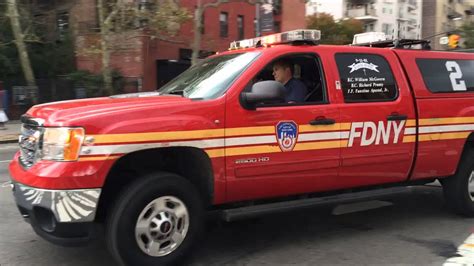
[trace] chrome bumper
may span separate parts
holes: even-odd
[[[31,212],[35,207],[39,207],[51,212],[58,223],[75,223],[90,222],[94,221],[97,209],[99,198],[101,193],[101,189],[88,189],[66,190],[51,190],[34,188],[18,183],[13,182],[13,193],[18,206]]]

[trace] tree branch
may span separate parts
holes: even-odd
[[[0,46],[8,46],[14,44],[14,41],[9,41],[11,42],[0,43]]]
[[[115,17],[118,13],[118,8],[113,8],[115,9],[111,12],[109,14],[104,21],[104,25],[110,25],[110,23]]]
[[[37,36],[30,36],[32,37],[31,39],[26,36],[25,37],[24,42],[29,43],[35,43],[42,44],[46,44],[47,42],[42,41],[38,38],[35,37]]]

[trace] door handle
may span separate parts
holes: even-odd
[[[387,118],[388,121],[396,121],[407,120],[408,116],[406,115],[394,114],[390,114],[392,115],[388,115]]]
[[[315,119],[310,121],[309,124],[312,125],[330,125],[335,124],[335,120],[333,119],[323,117],[319,117]]]

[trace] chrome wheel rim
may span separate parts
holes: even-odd
[[[474,202],[474,171],[472,172],[471,172],[468,182],[468,192],[472,202],[473,200]]]
[[[143,252],[150,256],[157,257],[167,256],[178,248],[185,238],[189,228],[189,214],[185,204],[177,198],[172,196],[164,196],[156,199],[149,203],[141,212],[137,220],[135,228],[135,237],[138,245]]]

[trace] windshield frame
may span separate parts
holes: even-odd
[[[192,66],[182,73],[170,81],[160,88],[156,90],[161,95],[179,95],[187,98],[193,100],[207,100],[216,99],[222,96],[231,88],[238,78],[242,77],[242,74],[246,72],[248,68],[252,66],[255,61],[262,55],[262,51],[257,51],[242,51],[229,53],[225,53],[209,57],[199,62],[194,66]],[[184,95],[185,89],[181,90],[176,90],[174,88],[167,92],[163,91],[169,89],[167,87],[176,82],[183,77],[183,73],[185,76],[190,70],[195,69],[199,69],[200,66],[210,61],[223,56],[237,55],[229,60],[231,60],[236,58],[241,55],[247,54],[249,53],[254,54],[254,57],[247,62],[234,76],[233,78],[229,80],[225,86],[208,97],[189,97]],[[201,81],[202,82],[208,79],[209,77]],[[171,93],[174,91],[176,93]]]

